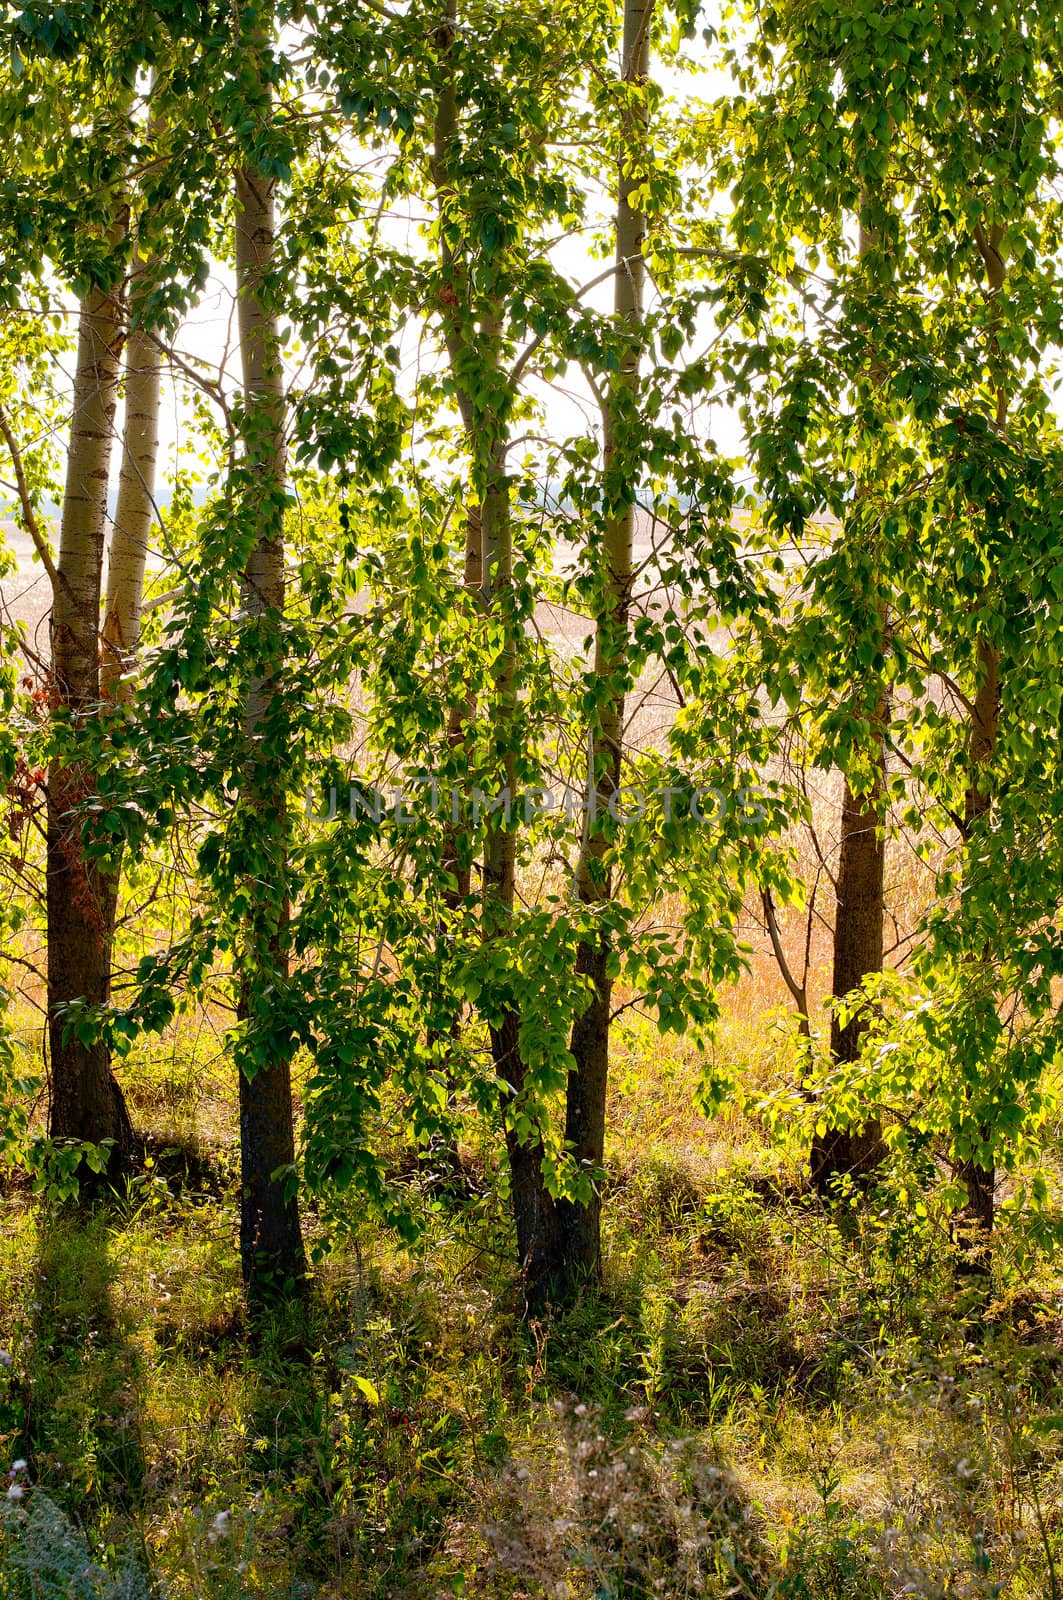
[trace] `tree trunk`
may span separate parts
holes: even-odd
[[[154,513],[161,379],[161,357],[158,347],[139,325],[127,333],[123,374],[125,394],[122,459],[117,504],[108,553],[106,594],[101,642],[100,695],[102,701],[129,705],[133,696],[132,672],[139,643],[143,583],[150,530]],[[113,962],[113,948],[124,850],[119,842],[114,848],[107,872],[101,874],[100,895],[109,963]],[[131,281],[129,301],[130,317],[136,316],[138,280],[145,270],[142,262]]]
[[[275,239],[273,182],[247,164],[236,173],[235,257],[245,416],[245,464],[255,484],[255,499],[244,498],[244,515],[256,515],[259,530],[243,576],[242,602],[257,661],[246,692],[244,723],[247,750],[242,775],[242,803],[255,818],[262,861],[252,892],[253,907],[246,921],[239,1015],[251,1029],[261,1026],[275,1003],[275,986],[287,980],[287,820],[284,772],[264,748],[266,725],[281,689],[278,679],[283,651],[285,461],[283,372],[276,317],[263,295]],[[253,1307],[280,1294],[301,1292],[305,1284],[305,1261],[297,1199],[291,1180],[295,1157],[290,1058],[286,1045],[274,1045],[270,1027],[265,1027],[269,1059],[250,1076],[244,1063],[239,1082],[241,1146],[241,1262],[248,1301]]]
[[[482,507],[476,506],[469,509],[466,519],[464,562],[464,588],[467,595],[474,599],[480,596],[483,584],[483,558]],[[471,892],[471,873],[468,861],[463,858],[459,849],[456,830],[450,826],[444,845],[443,863],[444,871],[455,878],[455,887],[446,891],[445,900],[448,910],[455,913]],[[462,702],[451,707],[448,717],[447,740],[451,751],[458,752],[467,744],[470,729],[476,715],[476,695],[470,688]]]
[[[49,1132],[53,1138],[113,1143],[112,1164],[129,1156],[134,1139],[122,1091],[111,1073],[107,1046],[67,1035],[66,1007],[76,1000],[100,1007],[109,1001],[110,953],[104,874],[83,851],[79,809],[93,791],[93,777],[82,765],[54,756],[49,767],[47,809],[47,975],[51,1094]],[[99,699],[99,615],[109,471],[123,325],[119,302],[113,291],[92,289],[80,305],[71,433],[61,520],[60,548],[51,622],[53,708],[66,714],[74,730],[95,712]],[[114,229],[113,244],[120,244],[125,222]]]
[[[626,349],[603,406],[603,477],[607,505],[612,509],[602,534],[603,592],[596,627],[594,670],[601,698],[597,715],[589,727],[588,819],[577,870],[576,892],[583,906],[604,907],[613,891],[605,858],[608,849],[607,816],[620,789],[635,516],[633,489],[637,472],[630,435],[639,364],[639,339],[643,321],[645,220],[632,202],[647,128],[644,104],[636,97],[627,113],[618,172],[614,308],[617,324],[627,337]],[[566,1100],[566,1144],[591,1190],[587,1199],[566,1199],[560,1203],[564,1249],[561,1291],[569,1296],[583,1283],[601,1278],[601,1207],[600,1176],[604,1155],[612,984],[608,969],[609,943],[606,933],[579,942],[575,971],[590,981],[592,999],[574,1023],[569,1045],[574,1064],[568,1076]],[[624,83],[639,88],[648,77],[653,0],[624,0],[622,75]]]
[[[441,920],[440,941],[448,937],[471,893],[472,880],[471,867],[466,853],[460,847],[457,826],[448,822],[443,839],[442,867],[444,874],[454,880],[453,887],[444,888],[443,899],[446,914]],[[480,506],[470,507],[466,517],[463,585],[466,595],[479,597],[483,579],[482,518]],[[456,757],[466,748],[476,713],[476,695],[470,687],[463,700],[450,707],[447,722],[447,744]],[[456,1140],[434,1135],[430,1147],[431,1169],[445,1181],[460,1179],[462,1172],[462,1162]],[[459,1012],[454,1016],[449,1035],[452,1044],[456,1044],[461,1034],[461,1017]],[[427,1041],[430,1049],[440,1043],[444,1037],[440,1031],[430,1030]],[[446,1069],[451,1095],[456,1089],[454,1073],[449,1062]]]
[[[871,752],[875,778],[867,795],[857,795],[846,777],[843,796],[833,944],[832,997],[836,1005],[861,986],[864,978],[883,969],[883,945],[885,840],[884,836],[885,728],[889,713],[889,700],[884,693],[876,708]],[[880,1124],[874,1119],[858,1128],[830,1129],[814,1134],[810,1152],[810,1175],[815,1189],[826,1199],[834,1192],[839,1179],[866,1180],[881,1162],[883,1153]],[[832,1060],[846,1065],[859,1059],[865,1024],[857,1017],[842,1028],[836,1009],[831,1018],[830,1048]],[[858,251],[865,257],[875,244],[876,234],[864,219],[866,196],[860,211]],[[872,368],[872,378],[883,375],[877,359]]]
[[[452,192],[451,165],[457,130],[457,107],[451,58],[456,28],[456,0],[444,0],[443,16],[435,32],[435,45],[443,73],[435,110],[431,175],[441,209]],[[452,296],[443,313],[445,337],[463,423],[470,448],[476,448],[477,412],[460,377],[467,347],[461,314],[461,299],[452,281],[448,285]],[[481,598],[484,584],[483,504],[470,507],[466,515],[463,584],[467,596]],[[471,872],[461,861],[455,830],[450,828],[444,846],[443,869],[455,877],[457,888],[446,893],[445,902],[452,912],[471,891]],[[469,690],[463,700],[449,708],[447,738],[452,751],[464,743],[476,713],[475,695]],[[442,264],[451,280],[458,276],[457,263],[444,234],[440,242]],[[495,320],[490,318],[483,330],[483,344],[488,346],[497,330]]]
[[[991,794],[981,781],[980,771],[992,760],[997,739],[1000,699],[1000,663],[998,650],[983,633],[977,640],[977,685],[967,741],[968,775],[964,811],[964,836],[966,840],[990,808]],[[966,1187],[968,1197],[965,1216],[961,1220],[961,1230],[971,1235],[964,1270],[986,1277],[992,1267],[990,1238],[995,1222],[995,1170],[970,1158],[960,1163],[959,1174]],[[990,293],[995,297],[1002,293],[1006,282],[1006,265],[1002,250],[1002,230],[995,226],[987,234],[981,226],[976,231],[976,242],[985,265]],[[995,427],[1001,433],[1007,421],[1008,395],[1003,380],[996,391]],[[990,342],[998,355],[995,331]]]
[[[978,639],[978,682],[968,738],[969,776],[964,809],[965,837],[969,838],[978,821],[989,809],[991,795],[979,783],[979,769],[992,759],[996,741],[1000,693],[999,656],[994,646],[983,636]],[[969,1158],[960,1163],[959,1175],[967,1190],[968,1199],[959,1232],[967,1234],[968,1253],[964,1265],[967,1271],[983,1276],[991,1270],[990,1238],[995,1222],[995,1170]]]
[[[520,1263],[529,1307],[538,1310],[553,1296],[561,1262],[558,1206],[544,1185],[542,1140],[536,1135],[521,1141],[509,1113],[523,1101],[526,1085],[526,1068],[519,1042],[520,1016],[508,1000],[499,1019],[490,1026],[494,1071],[506,1087],[503,1098],[512,1198]],[[482,596],[485,610],[501,618],[505,640],[493,666],[491,717],[493,738],[504,792],[516,801],[516,757],[514,731],[518,708],[516,678],[517,627],[512,578],[512,534],[509,493],[505,475],[505,442],[493,444],[482,508],[483,564]],[[485,941],[505,940],[510,934],[515,903],[517,835],[503,811],[492,811],[488,817],[484,857],[482,931]]]
[[[124,370],[125,407],[122,460],[116,511],[108,556],[107,582],[102,640],[101,686],[102,698],[128,704],[134,689],[130,678],[139,643],[144,578],[151,526],[154,517],[162,358],[159,347],[140,323],[130,329],[126,340]],[[143,262],[130,285],[130,317],[137,314],[137,287],[145,269]]]
[[[836,1004],[859,988],[866,975],[881,971],[883,962],[884,872],[885,847],[883,789],[884,750],[880,731],[875,738],[876,781],[868,795],[856,795],[847,780],[844,788],[839,866],[837,876],[832,994]],[[850,1177],[856,1181],[870,1176],[882,1157],[881,1129],[874,1119],[858,1129],[829,1129],[813,1138],[810,1161],[812,1181],[819,1193],[828,1198],[840,1178]],[[831,1019],[830,1049],[833,1061],[847,1064],[858,1060],[866,1024],[857,1016],[843,1026],[836,1010]]]
[[[497,383],[500,371],[500,307],[487,305],[476,318],[471,313],[468,264],[442,233],[439,253],[446,280],[441,315],[457,399],[469,447],[483,489],[477,515],[466,529],[466,587],[476,585],[483,611],[503,623],[504,643],[493,664],[489,703],[483,708],[490,725],[500,783],[515,801],[516,754],[513,746],[518,707],[516,672],[518,625],[513,589],[510,493],[506,475],[506,435],[500,416],[482,410],[482,393],[474,402],[476,370]],[[560,1254],[557,1207],[544,1182],[542,1140],[535,1134],[523,1142],[515,1130],[513,1113],[526,1095],[526,1066],[519,1047],[520,1019],[512,1000],[505,1000],[489,1025],[494,1071],[505,1087],[502,1096],[518,1253],[529,1309],[540,1309],[552,1295]],[[481,908],[481,936],[486,942],[510,937],[515,901],[517,835],[504,814],[491,812],[486,820]],[[459,129],[452,55],[457,23],[456,0],[444,0],[443,14],[433,36],[441,73],[435,112],[431,175],[440,209],[454,204],[453,156]],[[460,739],[474,708],[470,700],[451,714],[450,736]]]

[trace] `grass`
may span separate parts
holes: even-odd
[[[330,1239],[307,1217],[322,1255],[309,1305],[245,1326],[234,1237],[234,1115],[223,1079],[192,1074],[180,1043],[127,1070],[139,1119],[152,1128],[156,1163],[119,1203],[82,1217],[49,1209],[9,1177],[0,1230],[0,1451],[26,1461],[24,1498],[3,1503],[0,1596],[120,1593],[44,1586],[50,1533],[31,1507],[56,1506],[102,1572],[176,1599],[264,1596],[294,1600],[664,1596],[879,1600],[902,1595],[1055,1600],[1063,1558],[1063,1495],[1057,1410],[1063,1358],[1063,1304],[1048,1255],[1014,1254],[987,1314],[954,1292],[940,1217],[917,1218],[898,1190],[832,1218],[804,1191],[798,1165],[745,1114],[708,1121],[696,1110],[696,1061],[680,1041],[668,1051],[634,1018],[618,1039],[604,1288],[546,1324],[520,1320],[504,1207],[486,1162],[469,1194],[431,1214],[422,1247],[411,1253],[352,1213]],[[775,1044],[736,1032],[762,1067]],[[36,1538],[37,1578],[18,1566]]]

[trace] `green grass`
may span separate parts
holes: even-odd
[[[803,1192],[796,1166],[744,1116],[708,1123],[694,1109],[694,1063],[679,1046],[666,1061],[636,1026],[621,1038],[615,1082],[605,1288],[546,1324],[521,1320],[503,1208],[485,1162],[472,1200],[435,1212],[418,1252],[353,1218],[325,1253],[308,1307],[246,1327],[234,1238],[233,1108],[215,1088],[192,1127],[188,1094],[169,1091],[156,1056],[134,1101],[154,1122],[157,1164],[121,1203],[83,1217],[47,1208],[12,1177],[0,1202],[0,1340],[11,1361],[0,1367],[0,1462],[27,1459],[25,1499],[3,1503],[3,1596],[61,1596],[15,1570],[27,1540],[47,1540],[28,1520],[34,1494],[71,1516],[101,1567],[151,1573],[155,1593],[176,1597],[417,1597],[756,1597],[874,1600],[903,1595],[1046,1600],[1063,1565],[1063,1465],[1055,1426],[1063,1361],[1063,1313],[1049,1258],[1028,1253],[987,1312],[955,1295],[939,1218],[914,1219],[897,1192],[833,1220]]]

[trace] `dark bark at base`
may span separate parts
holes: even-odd
[[[518,1257],[527,1309],[534,1314],[545,1310],[556,1300],[561,1276],[563,1245],[558,1206],[544,1184],[542,1142],[536,1137],[523,1143],[512,1128],[506,1127],[506,1145],[510,1172],[511,1202],[516,1229]],[[515,1012],[504,1015],[501,1025],[490,1029],[495,1072],[510,1088],[506,1104],[518,1100],[523,1089],[524,1069],[519,1050],[519,1022]]]
[[[598,1178],[604,1158],[611,996],[612,985],[607,976],[607,950],[604,944],[584,942],[578,947],[576,969],[579,974],[590,978],[595,990],[590,1004],[574,1022],[569,1047],[575,1063],[568,1077],[566,1097],[566,1143],[580,1169],[591,1174],[594,1188],[589,1201],[562,1200],[559,1204],[564,1253],[558,1293],[569,1300],[583,1287],[601,1282],[601,1197]]]
[[[995,1218],[995,1169],[984,1167],[972,1160],[961,1162],[958,1174],[967,1191],[967,1203],[956,1219],[953,1232],[957,1253],[955,1270],[957,1278],[988,1278],[992,1269],[992,1240]]]
[[[849,1182],[859,1187],[868,1185],[881,1164],[885,1153],[880,1123],[873,1121],[856,1130],[828,1128],[823,1134],[814,1135],[810,1153],[810,1175],[813,1186],[823,1199],[835,1198]]]
[[[240,1074],[239,1093],[241,1166],[240,1248],[243,1279],[250,1306],[266,1305],[304,1292],[306,1281],[306,1263],[300,1227],[297,1195],[285,1195],[294,1156],[290,1070],[285,1060],[257,1073],[252,1081]],[[276,1181],[272,1175],[282,1168],[286,1169]]]
[[[104,1043],[82,1043],[73,1032],[69,1038],[66,1009],[74,1000],[101,1007],[109,1001],[111,956],[108,913],[108,886],[93,862],[85,859],[75,809],[85,789],[71,771],[54,764],[49,776],[47,835],[47,953],[48,1025],[51,1078],[49,1133],[51,1138],[113,1144],[106,1175],[110,1179],[128,1163],[134,1152],[134,1133],[122,1090],[110,1068],[109,1051]],[[99,1186],[99,1175],[86,1173],[85,1191]]]
[[[844,792],[835,925],[832,994],[837,1002],[858,988],[867,975],[882,970],[883,954],[884,876],[885,844],[882,832],[882,780],[865,797],[854,794],[847,781]],[[879,1123],[870,1121],[859,1129],[829,1129],[814,1137],[810,1153],[810,1174],[814,1187],[825,1199],[834,1194],[840,1181],[867,1182],[881,1162],[884,1154]],[[842,1026],[836,1012],[831,1021],[831,1054],[834,1061],[848,1063],[858,1060],[865,1023],[857,1017]]]

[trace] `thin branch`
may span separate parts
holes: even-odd
[[[802,974],[802,991],[807,992],[808,975],[810,970],[813,930],[816,914],[816,903],[820,879],[823,870],[820,865],[817,870],[813,883],[806,920],[805,939]]]
[[[23,957],[14,954],[9,951],[1,951],[0,956],[0,961],[5,961],[23,967],[30,972],[43,984],[47,982],[45,973],[31,961]]]
[[[231,411],[220,382],[215,382],[205,376],[190,362],[181,357],[173,346],[168,344],[150,329],[146,329],[147,336],[151,341],[194,386],[201,390],[218,408],[222,415],[231,446],[235,447],[236,431],[232,418]],[[223,361],[227,358],[228,347]]]
[[[780,933],[770,890],[763,888],[761,894],[763,910],[767,929],[778,968],[798,1010],[800,1021],[800,1031],[803,1036],[810,1037],[810,1027],[806,985],[798,983],[794,977],[783,949]]]
[[[146,615],[183,596],[187,589],[188,584],[181,584],[176,587],[168,590],[161,594],[153,597],[142,605],[142,615]]]
[[[519,382],[525,371],[529,362],[553,330],[547,329],[534,337],[518,357],[508,375],[508,382],[512,386]],[[596,287],[614,277],[619,269],[618,264],[614,263],[573,292],[573,300],[577,301]],[[642,259],[640,255],[630,260]]]
[[[30,494],[20,450],[5,411],[0,406],[0,430],[8,447],[15,473],[23,519],[30,534],[38,555],[50,580],[54,597],[60,585],[59,573],[37,519]]]
[[[956,811],[941,798],[935,797],[934,802],[954,824],[963,838],[968,837],[969,827],[963,816]],[[916,771],[913,763],[904,752],[890,737],[886,736],[884,741],[888,750],[896,757],[910,774]]]
[[[360,0],[368,9],[386,20],[397,24],[403,22],[405,18],[382,4],[377,0]]]

